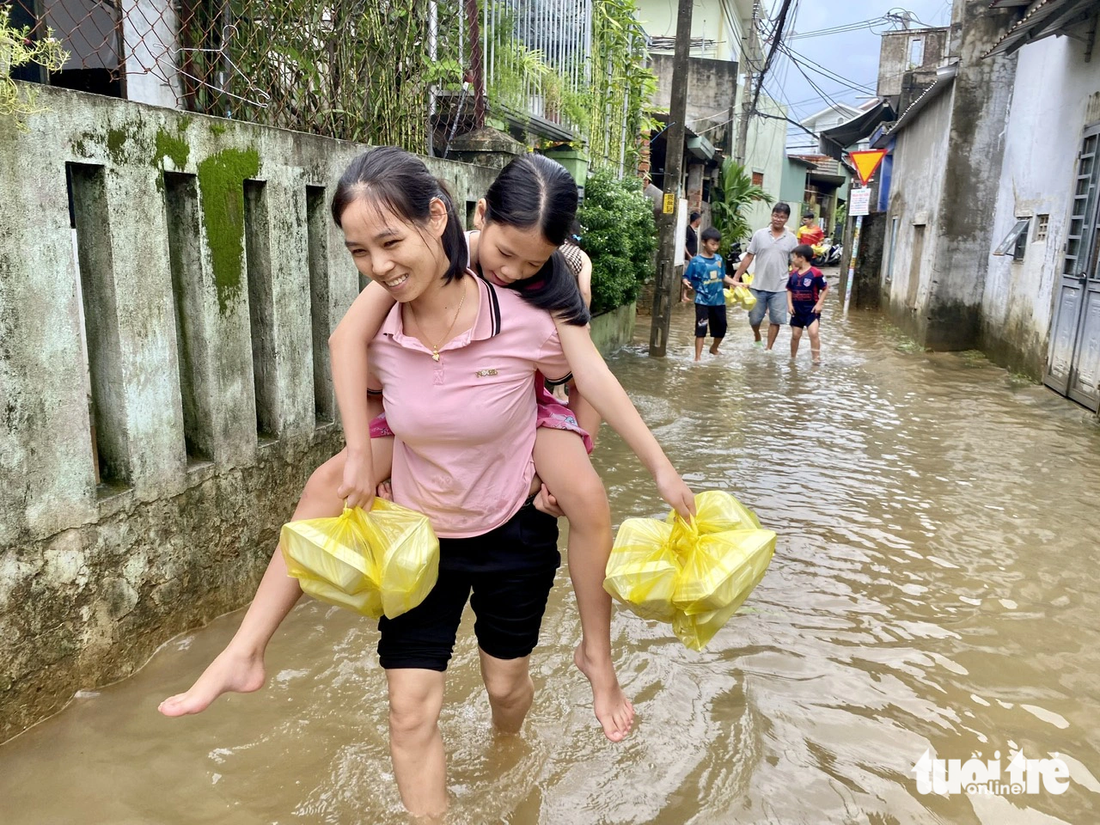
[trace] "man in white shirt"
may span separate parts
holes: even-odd
[[[769,325],[766,349],[771,350],[778,335],[780,326],[787,323],[787,302],[786,287],[789,271],[789,255],[798,243],[796,236],[785,226],[790,214],[790,205],[779,201],[772,209],[770,226],[759,230],[753,234],[749,246],[734,275],[735,284],[741,285],[741,277],[755,260],[753,281],[750,290],[757,300],[755,305],[749,313],[749,321],[755,337],[755,346],[763,346],[760,329],[765,313],[769,315]]]

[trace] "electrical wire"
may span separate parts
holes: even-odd
[[[782,40],[784,28],[791,5],[792,0],[782,0],[782,6],[776,19],[771,47],[759,74],[758,81],[752,104],[749,111],[755,112],[763,85],[763,81],[774,59]]]
[[[872,95],[875,91],[869,86],[859,84],[817,63],[784,45],[780,46],[784,54],[797,64],[818,72],[826,78],[855,91]]]

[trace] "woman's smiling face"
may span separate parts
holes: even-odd
[[[433,200],[428,221],[424,226],[401,218],[385,206],[359,196],[349,204],[341,216],[341,224],[345,237],[345,243],[360,273],[381,285],[399,302],[407,302],[415,299],[440,278],[447,264],[441,241],[447,220],[446,208],[440,200]]]
[[[477,250],[479,266],[485,278],[495,285],[506,287],[517,281],[532,277],[540,271],[552,254],[558,247],[545,239],[537,229],[520,229],[514,226],[485,220],[485,201],[481,200],[478,205],[474,223],[480,231]]]

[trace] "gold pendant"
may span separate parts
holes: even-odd
[[[433,360],[437,362],[440,360],[440,356],[438,350],[434,350],[431,356]]]

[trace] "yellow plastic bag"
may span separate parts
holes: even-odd
[[[697,516],[688,522],[672,512],[664,523],[651,519],[629,519],[621,526],[609,560],[605,589],[640,616],[671,622],[675,634],[689,648],[701,650],[734,613],[761,580],[775,551],[776,533],[762,529],[754,513],[728,494],[720,491],[709,491],[696,495]]]
[[[722,291],[727,305],[734,306],[739,305],[747,310],[752,309],[755,305],[757,300],[747,288],[743,286],[736,286],[738,287],[727,288]]]
[[[281,545],[289,574],[299,579],[303,591],[320,600],[375,618],[384,615],[392,619],[419,605],[435,585],[438,575],[439,543],[425,515],[375,497],[370,513],[359,508],[345,509],[340,517],[303,520],[285,524],[281,533]]]
[[[741,286],[734,289],[737,298],[742,307],[747,310],[751,310],[756,305],[757,301],[756,297],[750,292],[748,288]]]
[[[624,521],[620,527],[607,565],[604,589],[643,618],[667,622],[672,621],[675,613],[672,602],[680,566],[671,546],[670,540],[673,526],[650,518],[632,518]]]

